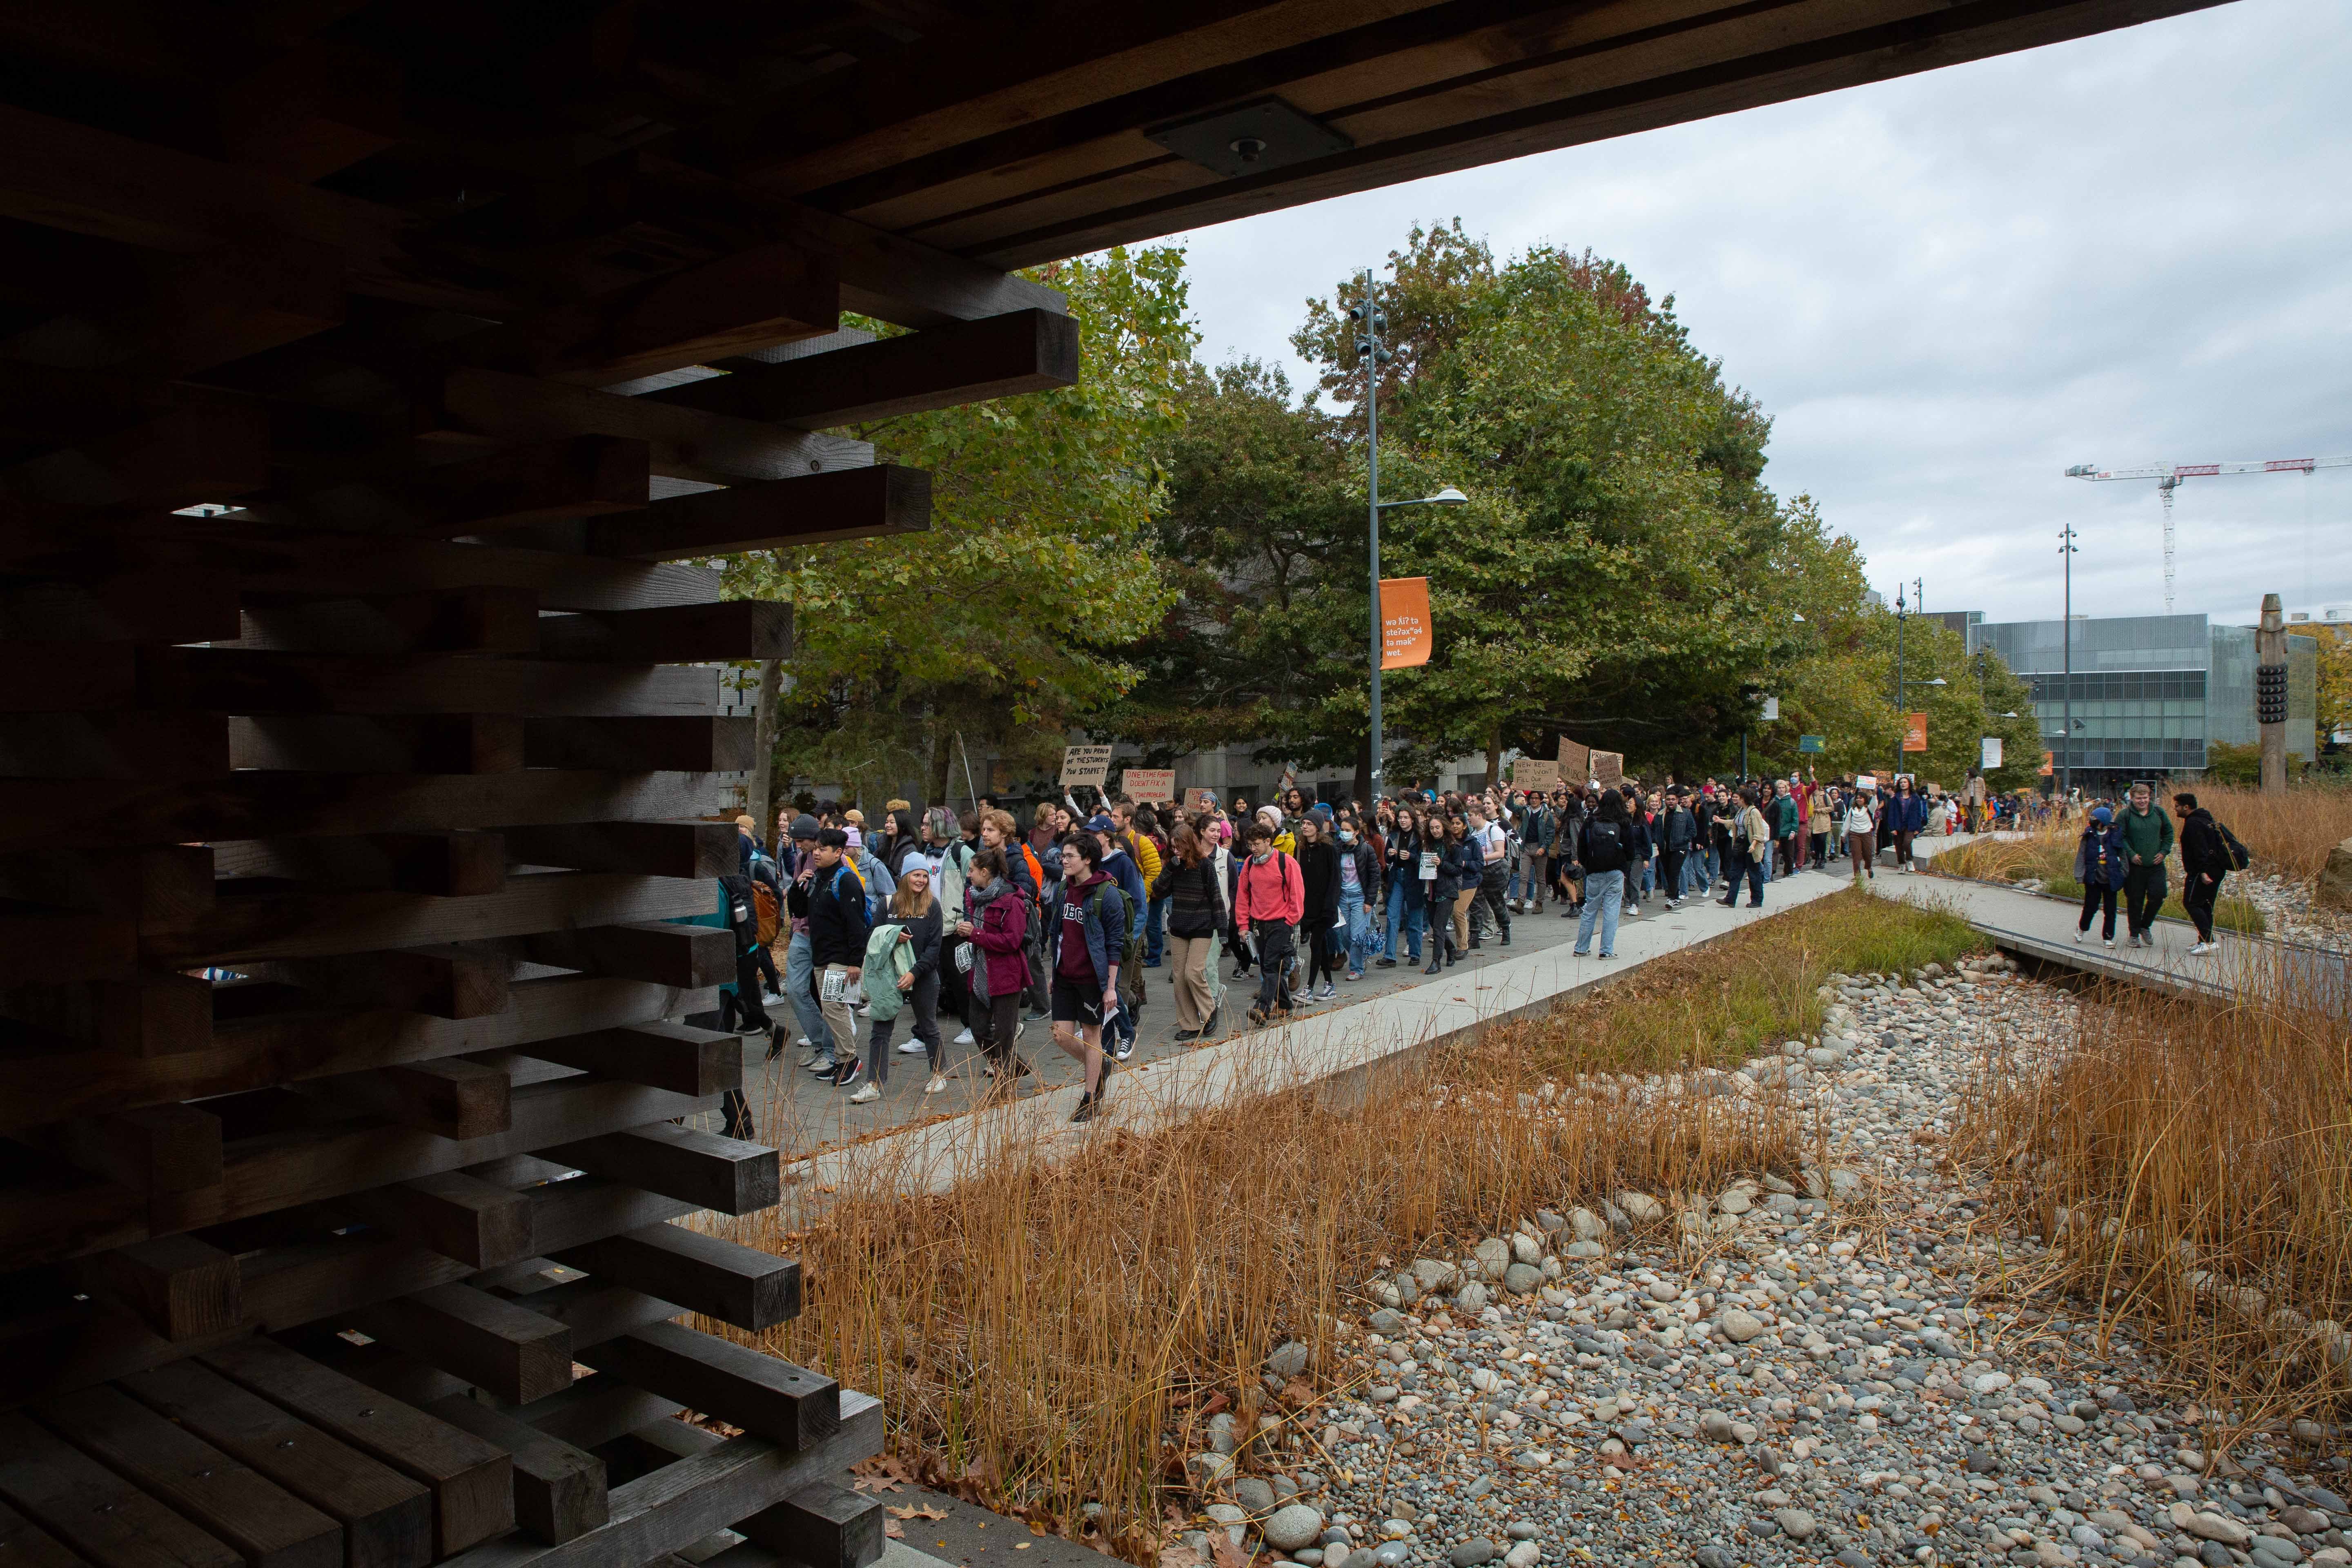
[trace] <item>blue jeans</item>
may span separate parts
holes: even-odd
[[[1161,963],[1164,952],[1166,916],[1172,904],[1172,893],[1154,900],[1150,902],[1144,936],[1146,963],[1148,966],[1157,966]]]
[[[1752,853],[1744,857],[1734,850],[1728,872],[1729,888],[1723,901],[1727,905],[1737,901],[1742,879],[1747,879],[1750,888],[1750,907],[1762,904],[1764,884],[1769,877],[1768,863],[1769,856],[1759,857]]]
[[[1400,937],[1405,941],[1410,959],[1417,963],[1421,958],[1422,935],[1425,919],[1425,904],[1418,901],[1408,904],[1404,877],[1392,878],[1387,902],[1387,928],[1383,955],[1391,960],[1397,958]]]
[[[1371,948],[1370,921],[1363,891],[1360,886],[1341,889],[1339,910],[1348,929],[1347,973],[1359,975],[1363,970]]]
[[[821,1054],[831,1054],[835,1047],[814,990],[814,970],[811,940],[805,931],[793,933],[787,947],[783,974],[785,994],[803,1032]]]
[[[1624,882],[1624,872],[1618,870],[1588,873],[1585,884],[1585,900],[1574,951],[1577,955],[1589,955],[1596,916],[1601,923],[1601,955],[1613,956]]]

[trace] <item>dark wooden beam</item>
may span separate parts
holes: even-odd
[[[744,365],[723,375],[645,394],[650,399],[714,412],[817,428],[829,428],[1072,384],[1078,379],[1080,346],[1076,323],[1065,314],[1031,309],[763,365]]]
[[[586,548],[592,554],[654,560],[687,560],[751,550],[792,548],[845,540],[921,531],[929,526],[931,478],[925,471],[887,464],[667,498],[641,512],[589,520],[580,526]]]

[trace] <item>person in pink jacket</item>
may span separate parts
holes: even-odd
[[[1286,976],[1295,950],[1293,929],[1304,913],[1304,887],[1297,861],[1274,848],[1274,829],[1263,821],[1253,821],[1245,831],[1249,852],[1239,872],[1234,904],[1236,925],[1254,938],[1261,977],[1258,1001],[1247,1016],[1255,1025],[1288,1014],[1291,1003]]]

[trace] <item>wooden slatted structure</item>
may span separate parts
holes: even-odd
[[[929,481],[835,432],[850,423],[1070,384],[1080,347],[1060,296],[1007,268],[1370,185],[2041,43],[2189,8],[2203,0],[1228,0],[1110,7],[1044,0],[10,0],[0,14],[0,1543],[26,1563],[624,1565],[703,1556],[729,1528],[728,1563],[861,1568],[881,1550],[876,1510],[839,1482],[881,1439],[874,1400],[680,1324],[689,1312],[757,1331],[798,1310],[797,1268],[679,1224],[775,1202],[776,1152],[681,1127],[742,1081],[742,1042],[683,1025],[732,971],[724,934],[666,923],[706,912],[737,855],[709,777],[748,764],[750,721],[716,718],[717,661],[786,652],[786,607],[719,601],[714,554],[924,529]],[[734,1437],[671,1419],[682,1408],[720,1417]]]

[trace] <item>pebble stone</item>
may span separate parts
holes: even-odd
[[[2311,1451],[2241,1432],[2230,1461],[2192,1474],[2177,1456],[2209,1453],[2219,1416],[2184,1404],[2125,1331],[2103,1340],[2059,1302],[1994,1299],[1988,1288],[2038,1253],[2042,1238],[1988,1224],[1985,1194],[1941,1161],[1986,1050],[2050,1046],[2069,1037],[2073,1003],[2063,993],[1971,961],[1949,974],[1834,976],[1822,1034],[1713,1077],[1741,1096],[1787,1092],[1822,1115],[1833,1156],[1825,1167],[1757,1173],[1710,1194],[1612,1191],[1381,1272],[1396,1304],[1357,1300],[1315,1383],[1344,1388],[1305,1413],[1302,1440],[1247,1458],[1251,1470],[1273,1468],[1278,1509],[1257,1527],[1266,1546],[1322,1568],[1517,1568],[1589,1562],[1761,1568],[1800,1563],[1968,1568],[2352,1568],[2336,1472],[2313,1473]],[[1193,1455],[1193,1484],[1204,1500],[1235,1495],[1220,1454]],[[1671,1093],[1696,1087],[1669,1077],[1559,1091]],[[1831,1067],[1801,1065],[1817,1047],[1839,1053]]]

